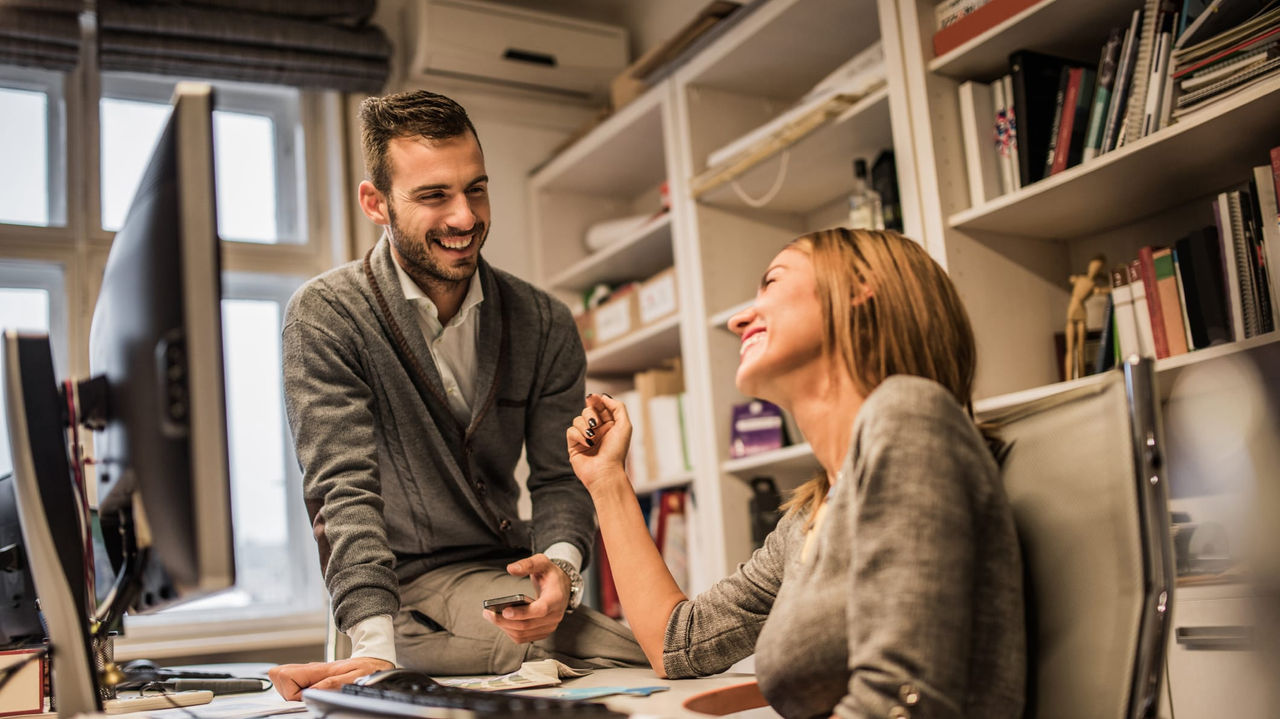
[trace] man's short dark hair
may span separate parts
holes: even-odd
[[[367,173],[370,181],[380,192],[389,193],[391,182],[391,170],[387,157],[387,148],[392,139],[403,137],[420,137],[430,140],[443,140],[458,137],[468,132],[479,141],[475,130],[465,110],[456,102],[445,96],[423,90],[418,90],[367,98],[360,104],[359,115],[362,127],[362,143]]]

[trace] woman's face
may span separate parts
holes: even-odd
[[[803,373],[817,368],[822,352],[822,313],[817,292],[813,263],[808,252],[789,246],[775,257],[764,274],[754,304],[730,319],[728,328],[741,338],[739,367],[736,376],[736,386],[744,395],[765,399],[787,407],[794,392],[802,390],[806,383],[785,381],[789,379],[804,379]]]

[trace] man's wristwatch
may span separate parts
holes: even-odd
[[[571,613],[579,607],[583,598],[584,588],[584,581],[579,571],[569,562],[563,559],[557,558],[551,558],[550,561],[558,567],[565,573],[569,580],[570,586],[569,601],[566,609],[566,613]]]

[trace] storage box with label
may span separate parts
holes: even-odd
[[[673,267],[660,272],[642,283],[638,292],[638,308],[639,326],[643,327],[676,313],[679,307],[675,268]]]

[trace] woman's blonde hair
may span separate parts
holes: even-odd
[[[948,275],[919,244],[896,232],[835,228],[800,236],[787,245],[808,253],[814,268],[816,288],[823,315],[823,355],[843,364],[861,395],[867,396],[885,379],[898,373],[933,379],[950,391],[958,403],[972,413],[971,400],[976,361],[975,341],[968,316]],[[831,487],[825,472],[799,487],[783,507],[789,512],[807,508],[811,517]]]

